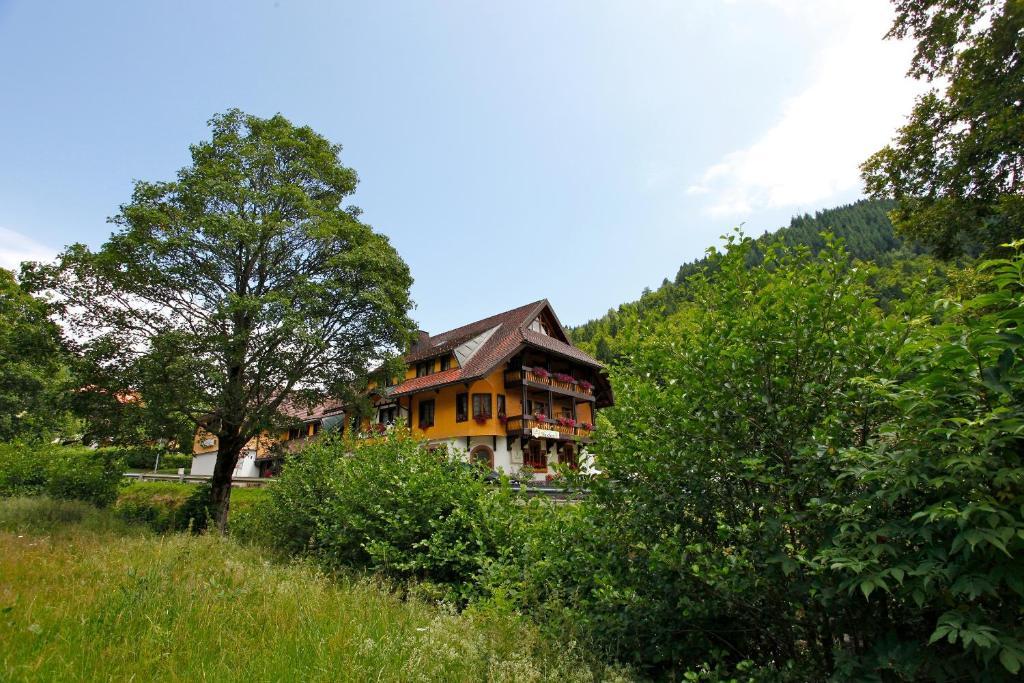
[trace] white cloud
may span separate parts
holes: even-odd
[[[57,250],[42,244],[16,231],[0,227],[0,268],[4,268],[18,272],[22,261],[50,261],[57,255]]]
[[[808,83],[801,92],[784,103],[782,117],[749,146],[726,154],[720,161],[710,166],[686,193],[707,196],[706,212],[714,217],[738,216],[755,210],[816,203],[860,187],[859,164],[890,140],[911,109],[913,98],[924,87],[904,75],[909,64],[912,45],[881,39],[892,22],[892,11],[887,0],[840,2],[828,0],[760,0],[784,12],[788,17],[812,30],[826,31],[827,43],[814,58]]]

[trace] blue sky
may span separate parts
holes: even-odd
[[[343,159],[362,179],[353,200],[373,227],[387,235],[413,270],[416,321],[433,333],[546,296],[567,325],[583,322],[661,282],[740,222],[753,234],[781,226],[793,214],[841,204],[861,196],[856,164],[887,141],[908,111],[916,86],[904,78],[910,47],[880,40],[892,17],[886,0],[761,0],[477,2],[298,2],[293,0],[230,2],[0,2],[0,238],[0,265],[9,267],[22,258],[47,258],[72,241],[99,247],[111,230],[106,221],[129,196],[133,179],[167,180],[188,161],[187,146],[205,137],[210,115],[234,106],[264,116],[279,112],[343,145]]]

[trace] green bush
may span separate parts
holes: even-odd
[[[117,499],[118,491],[124,484],[124,463],[116,453],[96,451],[84,448],[59,448],[48,452],[46,493],[54,499],[88,501],[100,507],[110,506]]]
[[[0,497],[29,496],[42,494],[46,490],[47,474],[47,459],[41,456],[38,448],[18,443],[0,443]]]
[[[311,555],[329,567],[349,566],[374,570],[392,577],[420,581],[420,590],[436,590],[436,596],[462,603],[478,591],[478,581],[487,566],[513,549],[512,518],[521,511],[508,485],[485,484],[477,470],[456,458],[428,451],[404,430],[371,442],[354,443],[335,438],[321,439],[288,461],[278,482],[271,488],[266,524],[274,544],[286,552]]]
[[[115,447],[108,449],[100,449],[100,451],[112,451],[122,458],[127,469],[138,470],[153,470],[158,454],[160,469],[176,469],[182,467],[188,468],[191,464],[191,456],[183,453],[167,451],[159,447],[134,446],[132,447]]]
[[[55,499],[87,501],[99,506],[106,506],[113,503],[123,482],[124,463],[117,453],[109,450],[96,450],[83,447],[31,446],[20,444],[1,444],[0,449],[0,496],[26,496],[46,494]]]

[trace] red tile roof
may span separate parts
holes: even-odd
[[[321,419],[329,415],[340,413],[344,410],[343,404],[335,400],[334,400],[312,406],[301,405],[286,401],[279,407],[278,412],[284,416],[303,421],[313,421]]]
[[[429,388],[452,383],[459,381],[463,375],[463,369],[459,368],[451,368],[451,369],[428,375],[409,379],[391,388],[388,394],[389,396],[411,394]]]
[[[408,364],[450,353],[459,346],[493,329],[494,333],[475,351],[464,366],[407,380],[387,391],[389,396],[402,396],[459,382],[475,380],[485,376],[523,347],[529,345],[536,346],[597,369],[603,368],[602,364],[581,350],[562,340],[527,329],[529,325],[545,308],[557,323],[557,320],[547,300],[540,300],[437,335],[426,337],[416,344],[404,358]]]

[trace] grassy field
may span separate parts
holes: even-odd
[[[484,612],[453,614],[417,600],[401,600],[370,578],[328,577],[306,565],[276,563],[255,550],[215,536],[155,535],[87,505],[25,498],[0,500],[0,680],[176,680],[513,681],[621,679],[607,670],[596,675],[571,645],[543,641],[533,628],[514,617]]]

